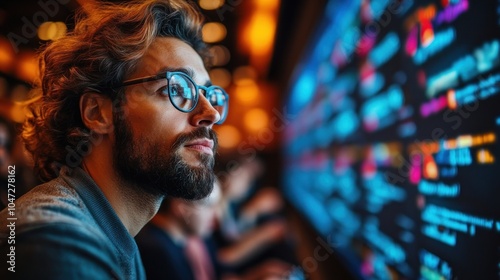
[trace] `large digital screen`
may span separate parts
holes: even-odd
[[[286,107],[296,118],[288,124],[284,137],[284,185],[287,198],[345,260],[360,279],[500,279],[500,0],[443,0],[439,1],[395,0],[330,0],[291,81]]]

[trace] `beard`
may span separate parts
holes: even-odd
[[[206,138],[214,140],[214,155],[217,145],[217,137],[214,131],[205,127],[201,127],[189,133],[179,135],[170,148],[159,140],[155,141],[143,136],[133,135],[130,124],[125,120],[115,116],[114,120],[115,130],[115,145],[113,151],[113,163],[121,179],[133,186],[140,188],[144,191],[156,196],[167,196],[191,200],[199,200],[209,195],[212,191],[215,179],[214,169],[214,156],[203,153],[197,155],[200,164],[196,166],[190,165],[184,161],[180,153],[183,144],[194,139]]]

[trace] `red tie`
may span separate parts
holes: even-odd
[[[191,237],[186,240],[185,253],[187,259],[190,264],[193,271],[194,276],[196,280],[214,280],[215,276],[214,269],[211,261],[206,247],[204,243],[200,238],[196,237]]]

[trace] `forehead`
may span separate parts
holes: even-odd
[[[138,78],[157,74],[164,71],[165,68],[180,68],[191,69],[194,74],[193,78],[197,81],[205,82],[208,78],[208,74],[205,68],[202,60],[198,53],[193,48],[183,41],[176,38],[166,37],[157,37],[147,50],[144,56],[140,59],[135,72],[128,79]]]

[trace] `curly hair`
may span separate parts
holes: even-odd
[[[201,29],[203,18],[197,7],[183,0],[153,0],[149,1],[136,1],[123,4],[103,3],[85,13],[81,11],[76,14],[76,24],[74,30],[64,37],[48,45],[40,54],[39,62],[40,74],[40,85],[33,89],[35,97],[29,107],[30,113],[24,124],[22,136],[28,151],[32,154],[35,172],[44,181],[57,177],[60,165],[67,165],[68,157],[75,147],[90,142],[92,134],[84,125],[80,115],[79,101],[82,94],[90,90],[107,94],[112,98],[116,98],[117,93],[109,89],[118,85],[136,69],[137,64],[156,37],[172,37],[180,39],[190,45],[207,62],[207,51],[201,37]]]

